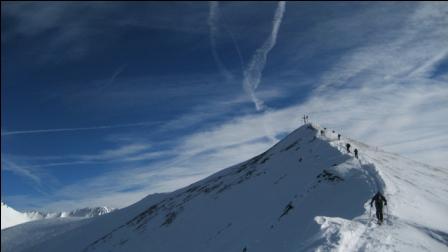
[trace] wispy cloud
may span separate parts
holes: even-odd
[[[51,61],[58,62],[61,58],[70,59],[78,58],[84,56],[88,45],[87,41],[81,39],[82,34],[89,31],[88,20],[92,20],[92,8],[83,4],[75,5],[68,3],[54,3],[42,4],[27,2],[11,2],[2,4],[2,18],[8,19],[11,25],[8,29],[2,29],[2,37],[5,37],[4,41],[18,37],[31,37],[38,36],[53,30],[58,30],[55,34],[50,37],[46,44],[39,47],[30,47],[28,53],[32,53],[36,60],[42,63]],[[76,12],[85,18],[75,18],[68,13]]]
[[[51,191],[60,186],[59,182],[54,176],[43,169],[37,167],[33,167],[26,161],[16,157],[8,155],[2,153],[1,163],[2,177],[4,176],[4,172],[8,172],[15,175],[20,177],[25,178],[23,185],[31,187],[34,191],[38,192],[41,196],[44,195],[45,197],[49,196]],[[5,196],[2,192],[2,200]]]
[[[381,37],[366,41],[360,46],[346,53],[334,64],[333,68],[322,75],[320,81],[315,85],[318,85],[318,92],[327,88],[354,87],[358,87],[366,85],[375,85],[380,86],[399,81],[403,84],[407,82],[412,83],[428,76],[421,76],[430,73],[436,62],[442,59],[447,52],[447,47],[443,39],[448,37],[448,31],[443,28],[448,22],[446,15],[445,7],[438,4],[418,4],[411,14],[405,18],[405,22],[397,29],[392,29],[384,30]],[[373,16],[374,12],[369,14]]]
[[[99,39],[97,35],[101,34],[101,40],[106,42],[110,39],[120,35],[126,28],[138,27],[148,29],[159,29],[192,33],[207,33],[207,28],[202,17],[195,15],[202,6],[197,4],[185,3],[175,3],[176,8],[166,8],[166,3],[149,2],[136,5],[120,2],[106,4],[99,2],[93,3],[47,2],[45,4],[33,2],[7,2],[2,4],[2,21],[7,20],[9,25],[6,29],[2,29],[2,41],[7,43],[18,37],[30,39],[44,35],[46,38],[45,43],[40,43],[39,40],[35,40],[37,46],[31,46],[27,48],[26,55],[32,54],[39,63],[59,63],[63,61],[74,59],[80,59],[89,55],[88,52],[95,48],[95,44],[103,44],[93,40]],[[133,11],[134,15],[121,15],[124,8]],[[186,15],[178,15],[177,8],[181,8]],[[105,28],[114,30],[114,32],[103,33]]]
[[[40,176],[33,170],[29,168],[24,167],[10,160],[7,160],[2,154],[2,171],[8,171],[20,176],[26,177],[38,185],[41,185],[41,176]]]
[[[136,154],[146,150],[147,151],[151,146],[152,145],[144,144],[130,144],[128,145],[120,146],[120,147],[116,149],[106,150],[99,154],[93,155],[84,155],[80,156],[81,159],[86,160],[97,160],[99,161],[104,160],[119,159],[128,157],[128,156]]]

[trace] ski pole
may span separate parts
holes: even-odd
[[[387,216],[385,217],[389,218],[389,214],[388,205],[386,205],[386,208]]]

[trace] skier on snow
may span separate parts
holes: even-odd
[[[371,208],[374,201],[375,202],[376,214],[379,224],[381,224],[383,221],[383,202],[385,206],[386,204],[387,206],[387,201],[383,195],[378,191],[375,195],[371,200],[370,204]]]

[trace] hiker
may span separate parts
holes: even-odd
[[[348,143],[346,144],[347,152],[350,153],[350,146],[352,146]]]
[[[387,201],[383,195],[382,195],[379,190],[372,199],[370,203],[371,208],[374,201],[375,202],[376,214],[379,224],[381,224],[383,221],[383,202],[387,207]]]
[[[341,134],[338,134],[338,140],[340,140]]]
[[[358,150],[355,148],[354,150],[355,158],[358,159]]]
[[[308,121],[308,116],[306,115],[303,116],[304,124],[306,124],[310,121]]]
[[[323,137],[324,133],[324,130],[321,130],[321,134]]]
[[[279,218],[279,219],[285,215],[291,210],[294,208],[291,201],[290,201],[286,207],[285,208],[282,214]]]

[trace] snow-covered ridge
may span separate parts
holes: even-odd
[[[77,227],[48,239],[37,241],[31,237],[23,247],[8,247],[5,251],[158,251],[164,252],[179,251],[255,251],[259,252],[280,251],[447,251],[448,237],[448,185],[448,174],[446,170],[433,167],[373,148],[344,136],[338,141],[337,132],[312,124],[307,124],[294,131],[267,151],[245,162],[220,171],[189,186],[170,193],[151,195],[133,205],[83,223]],[[370,199],[378,190],[382,190],[388,201],[385,216],[386,220],[384,226],[376,226],[374,219],[374,212],[369,205]],[[14,227],[2,233],[2,251],[4,247],[3,235],[9,236],[8,241],[14,241]],[[354,147],[359,150],[359,160],[353,156]],[[345,147],[346,143],[352,144],[350,153]]]
[[[10,227],[23,223],[31,221],[46,219],[55,218],[77,217],[84,218],[89,218],[98,216],[109,213],[115,210],[114,208],[104,207],[98,207],[77,209],[72,211],[66,212],[53,212],[47,213],[43,212],[35,211],[20,212],[10,207],[2,201],[1,204],[1,230]]]
[[[33,215],[33,214],[38,215],[43,217],[41,218],[54,218],[75,217],[86,217],[91,218],[89,217],[94,217],[109,213],[115,210],[114,208],[104,207],[106,206],[103,206],[99,207],[89,207],[78,209],[73,210],[68,212],[65,211],[61,212],[53,212],[48,213],[38,212],[27,212],[28,214]]]

